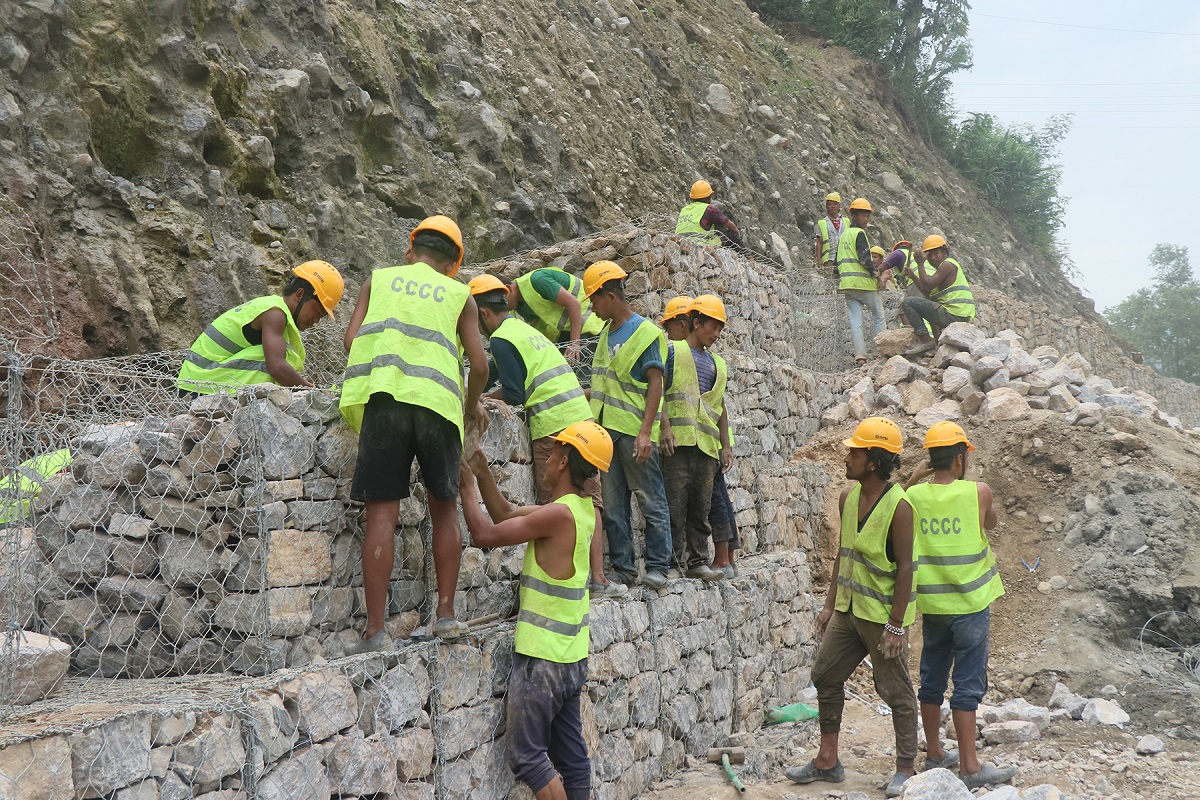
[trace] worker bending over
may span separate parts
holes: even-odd
[[[735,223],[712,203],[713,190],[706,180],[699,180],[693,183],[689,195],[690,201],[680,210],[677,222],[676,233],[686,235],[703,244],[730,244],[740,246],[742,243],[740,231]]]
[[[505,281],[508,288],[508,309],[520,315],[522,319],[556,345],[561,345],[569,363],[576,365],[590,361],[583,353],[584,337],[595,339],[604,323],[592,312],[580,279],[557,267],[543,267],[529,272],[512,281]]]

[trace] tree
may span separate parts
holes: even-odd
[[[1187,247],[1168,244],[1157,244],[1148,259],[1154,271],[1153,286],[1140,289],[1113,308],[1105,309],[1105,315],[1119,334],[1141,351],[1147,362],[1163,374],[1200,384],[1200,285],[1191,269]]]

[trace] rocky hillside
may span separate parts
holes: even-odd
[[[941,157],[924,145],[873,67],[816,41],[786,44],[737,0],[580,0],[574,3],[509,0],[440,4],[415,0],[250,0],[234,3],[217,0],[0,0],[0,187],[0,210],[28,214],[53,271],[65,353],[87,357],[186,345],[204,323],[236,301],[276,287],[287,267],[316,256],[345,269],[353,286],[374,267],[400,260],[411,220],[436,211],[456,215],[468,237],[468,260],[476,261],[598,230],[629,217],[677,211],[692,179],[707,178],[756,244],[780,236],[801,270],[809,270],[808,245],[825,190],[869,197],[877,208],[875,232],[883,242],[944,230],[978,282],[1087,316],[1092,306],[1003,222]]]

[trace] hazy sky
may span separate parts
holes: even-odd
[[[1154,0],[1142,3],[1114,0],[971,0],[970,29],[975,68],[955,76],[955,100],[960,111],[990,112],[1005,121],[1041,125],[1051,114],[1076,111],[1073,128],[1061,145],[1062,193],[1070,198],[1063,236],[1081,275],[1077,282],[1102,311],[1152,280],[1146,257],[1159,242],[1189,246],[1193,270],[1200,274],[1200,225],[1196,224],[1200,187],[1200,3],[1196,0]]]

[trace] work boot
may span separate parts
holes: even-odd
[[[643,585],[654,590],[659,590],[665,588],[667,584],[667,577],[663,573],[656,570],[646,571],[646,573],[643,578]]]
[[[904,357],[912,357],[922,355],[928,353],[936,347],[936,342],[932,340],[928,342],[920,342],[904,351]]]
[[[884,792],[886,797],[891,798],[900,797],[903,793],[903,786],[911,776],[897,770],[885,788]]]
[[[590,582],[589,591],[590,595],[593,599],[622,597],[627,594],[628,588],[625,584],[611,580],[603,583],[594,581]]]
[[[362,639],[345,649],[345,655],[349,656],[358,655],[374,652],[387,651],[393,650],[395,646],[393,641],[386,629],[382,629],[370,638]]]
[[[686,573],[686,578],[697,579],[708,582],[723,580],[726,576],[722,571],[713,569],[706,565],[701,564],[688,569]]]
[[[845,780],[845,771],[843,765],[838,761],[830,769],[822,769],[816,766],[814,760],[803,766],[789,768],[784,772],[787,778],[799,784],[805,784],[818,781],[831,782],[841,782]]]
[[[1012,780],[1018,772],[1017,766],[998,767],[990,763],[984,763],[978,773],[964,774],[960,771],[959,777],[968,789],[975,789],[990,785],[1006,783]]]

